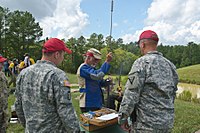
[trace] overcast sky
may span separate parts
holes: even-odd
[[[200,43],[200,0],[114,0],[113,25],[112,36],[116,39],[123,38],[125,43],[132,41],[137,41],[140,33],[144,30],[148,29],[153,30],[157,32],[161,42],[165,45],[175,45],[180,44],[185,45],[189,42],[194,41],[192,42]],[[43,38],[48,37],[68,38],[73,37],[77,38],[81,36],[89,37],[92,33],[103,34],[105,38],[110,32],[110,14],[111,0],[0,0],[0,5],[8,8],[12,11],[17,10],[25,11],[29,11],[36,19],[40,24],[43,29]]]

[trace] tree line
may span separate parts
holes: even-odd
[[[26,53],[30,53],[31,57],[37,60],[41,58],[41,51],[43,43],[49,38],[41,39],[42,35],[42,29],[39,24],[35,19],[32,14],[26,11],[21,11],[17,10],[15,11],[11,11],[7,8],[0,7],[0,54],[10,59],[15,58],[22,59],[25,52]],[[63,40],[69,48],[73,51],[72,55],[67,55],[63,63],[59,66],[66,71],[72,73],[76,73],[76,71],[79,66],[84,60],[83,54],[91,47],[98,49],[102,52],[102,62],[104,61],[108,52],[113,52],[113,60],[111,64],[112,68],[109,74],[127,74],[129,71],[133,63],[137,58],[141,56],[139,48],[136,42],[124,43],[122,38],[115,39],[111,36],[104,37],[102,34],[92,33],[89,38],[85,38],[83,35],[78,38],[73,37],[68,39],[63,38]],[[190,41],[187,45],[182,44],[178,44],[174,46],[166,46],[162,44],[159,44],[158,51],[162,52],[164,56],[174,63],[177,68],[183,67],[196,64],[200,64],[200,45]]]

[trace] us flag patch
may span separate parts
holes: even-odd
[[[71,85],[68,80],[64,80],[64,86],[71,87]]]

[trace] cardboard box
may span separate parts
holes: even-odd
[[[87,116],[87,113],[81,114],[80,115],[80,121],[81,125],[85,130],[89,131],[93,131],[104,128],[108,126],[116,124],[118,122],[118,118],[117,117],[113,119],[109,120],[102,120],[96,119],[97,117],[102,116],[107,114],[116,113],[118,113],[114,110],[106,108],[101,108],[103,109],[92,112],[92,116],[93,114],[92,118]],[[90,111],[89,113],[91,113]]]

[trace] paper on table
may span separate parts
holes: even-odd
[[[96,118],[96,119],[103,120],[110,120],[115,118],[118,117],[118,114],[114,113],[110,113],[112,114],[107,114]]]

